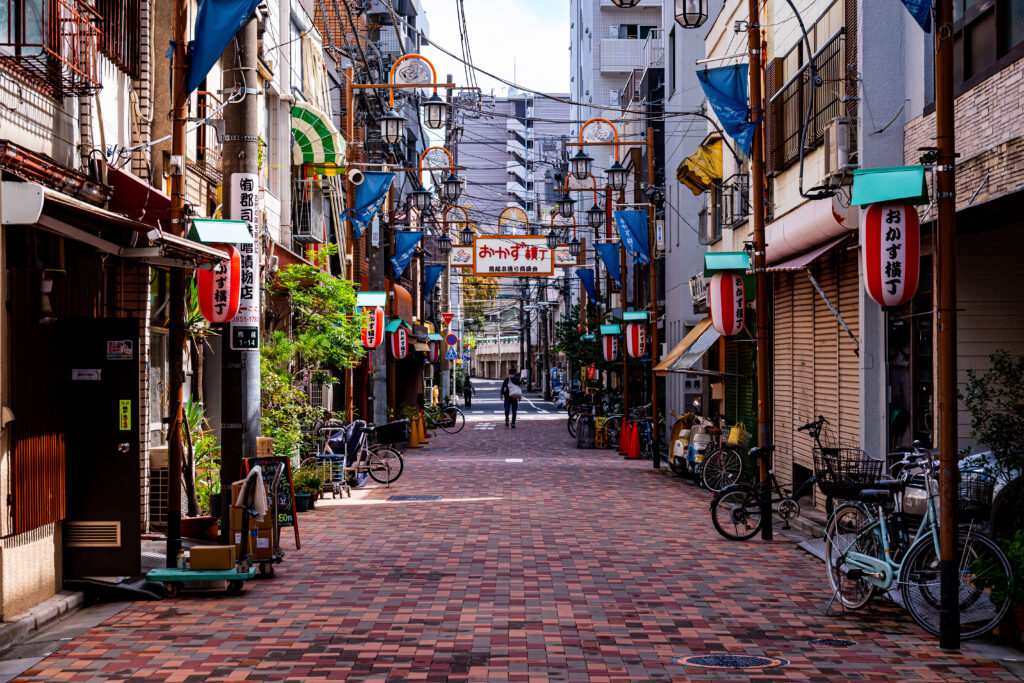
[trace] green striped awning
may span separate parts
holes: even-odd
[[[313,164],[337,167],[343,166],[345,162],[345,143],[340,134],[333,124],[329,115],[309,104],[295,102],[291,108],[292,128],[295,141],[293,147],[293,165]]]

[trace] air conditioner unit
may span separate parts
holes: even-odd
[[[829,180],[835,179],[834,186],[844,179],[848,182],[852,182],[852,170],[859,168],[859,164],[850,162],[857,157],[856,132],[856,119],[852,117],[837,117],[828,123],[824,132],[825,166],[825,178]]]

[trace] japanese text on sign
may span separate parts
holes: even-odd
[[[131,431],[131,400],[119,400],[119,431]]]
[[[903,212],[899,209],[887,209],[885,219],[885,227],[883,237],[883,250],[888,258],[884,267],[884,283],[890,295],[895,295],[901,288],[903,277],[903,270],[902,266],[904,245],[902,232],[903,228]]]
[[[499,276],[549,276],[554,274],[554,252],[546,246],[546,238],[541,236],[496,237],[477,237],[474,241],[474,273],[478,275]]]
[[[260,258],[260,239],[258,223],[258,175],[249,173],[233,173],[231,177],[231,218],[245,221],[248,229],[253,238],[252,243],[235,245],[241,254],[240,263],[241,283],[238,312],[230,322],[229,342],[231,350],[255,350],[259,349],[260,301],[260,280],[259,276]]]

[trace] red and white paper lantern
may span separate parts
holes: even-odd
[[[436,341],[428,341],[428,348],[429,348],[427,356],[428,363],[433,364],[437,363],[441,356],[440,343]]]
[[[861,233],[861,244],[864,256],[864,274],[866,291],[871,298],[884,307],[898,307],[910,301],[916,292],[919,282],[920,240],[920,229],[917,211],[913,205],[900,201],[875,203],[868,207]]]
[[[713,274],[709,286],[709,305],[713,327],[721,336],[732,336],[738,334],[744,327],[746,305],[743,278],[740,273],[723,271]]]
[[[619,344],[618,335],[604,335],[602,341],[603,356],[605,361],[610,362],[617,360],[618,356]]]
[[[392,355],[395,359],[404,359],[408,353],[408,338],[406,330],[400,326],[396,331],[391,333],[390,344]]]
[[[241,254],[234,246],[223,244],[210,245],[226,253],[229,256],[212,270],[199,270],[197,277],[197,290],[200,312],[209,323],[227,323],[238,313],[241,287]]]
[[[364,346],[371,349],[378,347],[383,341],[385,326],[385,315],[382,307],[378,306],[368,311],[368,318],[366,323],[362,330],[361,338]]]
[[[647,337],[646,325],[638,323],[631,323],[626,326],[625,333],[627,353],[630,357],[639,358],[643,356],[646,349]]]

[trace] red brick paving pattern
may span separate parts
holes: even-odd
[[[426,449],[409,453],[403,477],[390,489],[378,488],[300,516],[304,549],[290,552],[273,580],[250,582],[243,597],[191,597],[137,604],[66,645],[19,680],[218,681],[222,680],[473,681],[872,681],[1016,680],[1010,673],[989,661],[940,653],[900,609],[880,604],[870,612],[837,618],[823,615],[828,596],[821,565],[787,541],[731,543],[719,537],[710,523],[706,495],[672,477],[653,472],[649,462],[626,462],[611,451],[576,451],[560,421],[523,419],[518,430],[479,431],[470,422],[460,435],[437,435]],[[791,663],[783,668],[727,671],[687,668],[671,659],[711,651],[783,657]],[[849,649],[814,648],[806,641],[821,637],[848,638],[858,643]],[[388,503],[394,494],[443,494],[441,502]]]

